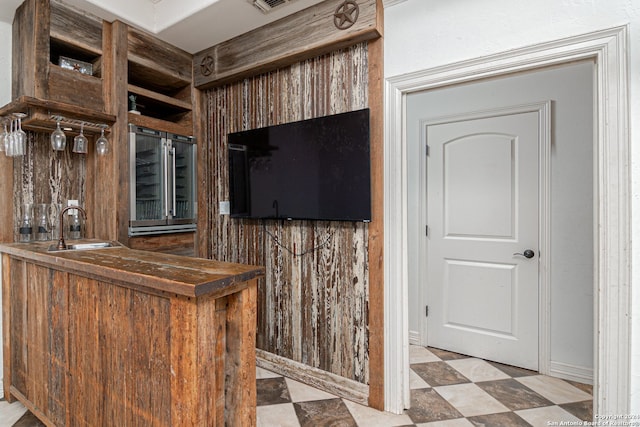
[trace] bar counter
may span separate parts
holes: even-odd
[[[83,250],[48,251],[52,242],[1,244],[5,397],[10,401],[18,399],[48,426],[78,425],[185,426],[255,425],[255,353],[256,285],[265,268],[129,249],[115,242],[113,247]]]

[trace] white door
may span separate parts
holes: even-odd
[[[425,134],[428,147],[427,168],[427,298],[428,302],[427,343],[431,346],[534,370],[538,370],[538,202],[538,155],[539,139],[538,112],[526,112],[471,119],[450,119],[445,123],[427,124]]]

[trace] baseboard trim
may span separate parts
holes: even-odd
[[[409,344],[412,345],[422,345],[422,344],[419,331],[409,331]]]
[[[309,366],[265,351],[260,349],[256,349],[256,362],[257,366],[301,382],[337,396],[350,400],[363,405],[368,406],[369,386],[314,367]]]
[[[587,384],[593,384],[594,377],[593,376],[593,369],[586,367],[551,361],[549,367],[549,375],[555,377]]]

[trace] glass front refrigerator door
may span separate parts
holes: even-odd
[[[195,189],[196,175],[195,164],[196,146],[191,138],[174,135],[169,135],[171,145],[169,159],[171,175],[173,175],[173,186],[170,185],[170,216],[170,222],[174,224],[179,224],[194,223],[196,216],[196,194]]]
[[[167,148],[161,132],[137,127],[130,135],[130,141],[132,168],[131,197],[131,226],[144,226],[165,224],[167,217],[167,198],[165,187],[167,178],[166,171],[167,167],[166,152]]]

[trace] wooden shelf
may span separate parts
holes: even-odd
[[[132,93],[141,97],[157,101],[158,103],[165,104],[176,109],[183,110],[184,112],[191,111],[192,107],[191,102],[188,102],[159,93],[154,91],[130,84],[128,86],[128,92]]]
[[[193,132],[193,129],[190,123],[184,124],[178,123],[138,114],[129,113],[128,116],[129,123],[139,126],[145,127],[160,131],[172,133],[185,136],[192,136]]]
[[[90,123],[89,125],[85,125],[84,130],[87,134],[98,134],[102,129],[94,124],[103,124],[111,127],[116,122],[116,116],[107,114],[65,103],[23,96],[0,108],[0,116],[8,116],[14,113],[24,113],[28,116],[22,120],[22,128],[25,130],[50,132],[56,128],[56,120],[52,119],[53,115],[62,116],[70,120]]]

